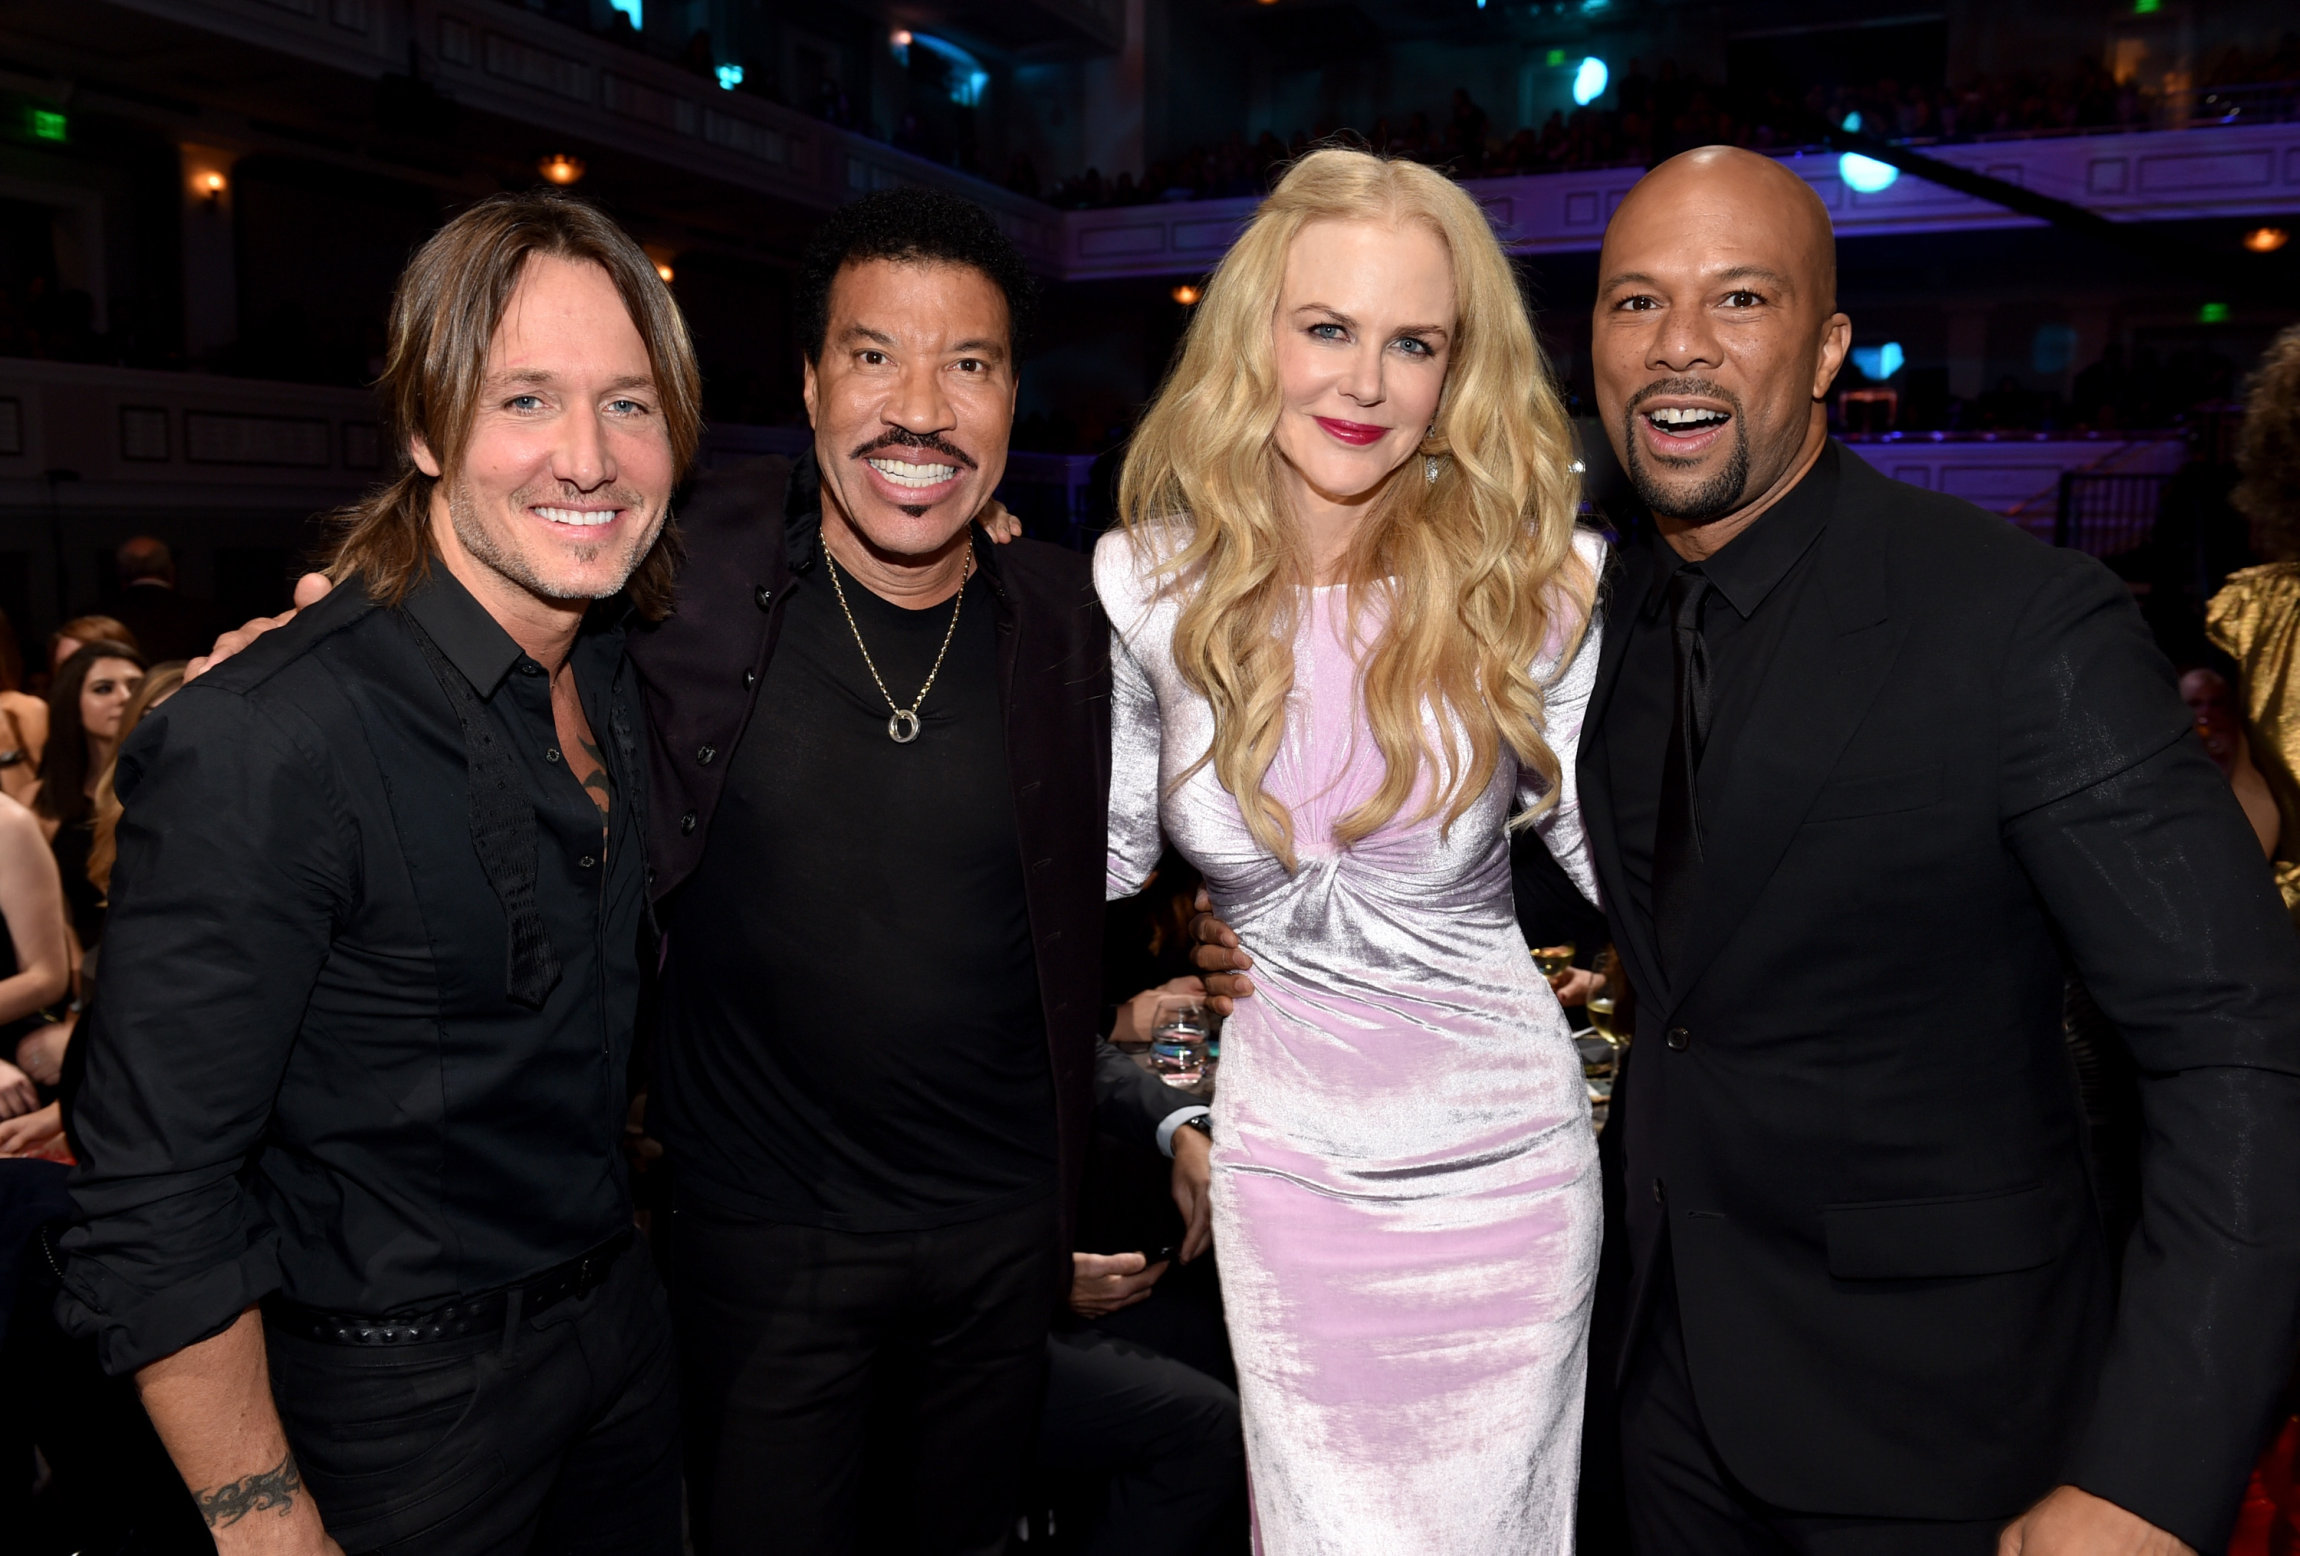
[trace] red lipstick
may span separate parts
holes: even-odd
[[[1367,446],[1379,440],[1390,429],[1383,426],[1358,423],[1320,416],[1313,418],[1327,433],[1340,441],[1355,447]]]

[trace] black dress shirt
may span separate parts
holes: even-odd
[[[375,607],[356,580],[181,692],[143,722],[120,756],[119,862],[83,1082],[74,1110],[76,1225],[67,1233],[64,1314],[75,1332],[96,1335],[106,1368],[123,1373],[216,1333],[268,1292],[336,1312],[383,1316],[511,1284],[584,1252],[629,1223],[620,1144],[642,962],[641,724],[613,605],[601,605],[573,648],[573,675],[614,786],[609,826],[559,753],[546,675],[441,566],[398,610]],[[410,620],[422,626],[512,760],[535,816],[535,905],[560,971],[537,1009],[510,999],[508,918],[473,841],[465,733]]]
[[[1814,542],[1827,524],[1838,486],[1838,447],[1832,441],[1803,479],[1744,531],[1699,566],[1714,588],[1701,620],[1711,669],[1712,741],[1702,758],[1704,770],[1722,771],[1731,754],[1719,745],[1741,726],[1795,603]],[[1640,548],[1629,553],[1623,581],[1637,592],[1626,598],[1629,636],[1621,675],[1606,712],[1608,736],[1614,752],[1613,785],[1623,870],[1637,911],[1650,918],[1652,865],[1664,764],[1676,711],[1672,627],[1664,604],[1671,580],[1684,561],[1657,535],[1649,535]]]

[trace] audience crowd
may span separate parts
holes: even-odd
[[[1800,96],[1779,91],[1730,89],[1665,59],[1653,74],[1634,58],[1599,105],[1553,111],[1541,125],[1502,130],[1464,88],[1454,90],[1449,107],[1435,115],[1421,108],[1379,115],[1368,129],[1324,123],[1283,140],[1267,129],[1251,142],[1241,133],[1108,177],[1093,167],[1044,191],[1027,157],[1015,157],[1005,180],[1009,187],[1068,209],[1257,195],[1269,188],[1274,172],[1313,144],[1335,136],[1359,138],[1374,149],[1446,167],[1463,177],[1499,177],[1610,167],[1647,167],[1694,146],[1728,143],[1763,150],[1815,144],[1828,126],[1847,126],[1894,141],[1933,143],[2169,125],[2227,118],[2289,117],[2300,105],[2300,34],[2288,34],[2273,51],[2219,57],[2186,93],[2159,94],[2134,77],[2120,83],[2095,59],[2080,59],[2069,71],[1984,77],[1954,88],[1882,79],[1864,88],[1814,88]]]

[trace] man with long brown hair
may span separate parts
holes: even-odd
[[[400,470],[342,520],[329,574],[343,586],[155,712],[123,751],[112,917],[75,1121],[77,1225],[66,1235],[65,1313],[114,1372],[134,1371],[146,1406],[224,1552],[678,1551],[677,1404],[664,1302],[632,1229],[620,1140],[645,928],[643,715],[624,653],[623,620],[664,614],[675,550],[668,503],[699,438],[697,369],[678,311],[637,245],[587,205],[538,192],[486,200],[448,223],[413,259],[395,298],[382,394]]]

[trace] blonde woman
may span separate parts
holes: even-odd
[[[1562,1011],[1517,938],[1507,858],[1508,827],[1534,824],[1584,891],[1595,892],[1570,775],[1595,661],[1596,540],[1577,536],[1567,426],[1504,256],[1475,203],[1425,167],[1324,149],[1288,173],[1211,280],[1178,363],[1137,432],[1120,487],[1124,526],[1100,543],[1095,580],[1116,632],[1110,893],[1138,890],[1168,839],[1204,874],[1216,908],[1254,958],[1256,995],[1230,1019],[1216,1109],[1214,1217],[1241,1383],[1257,1536],[1266,1553],[1525,1553],[1571,1549],[1588,1308],[1599,1239],[1599,1193],[1585,1085]]]

